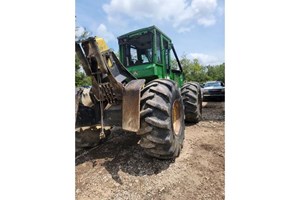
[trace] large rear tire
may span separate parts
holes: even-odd
[[[161,159],[169,159],[177,157],[180,153],[181,149],[183,145],[185,124],[184,123],[184,112],[183,101],[179,90],[173,81],[165,79],[158,79],[148,83],[142,92],[141,103],[141,127],[137,134],[141,135],[140,146],[144,149],[146,154]]]
[[[201,93],[201,88],[199,83],[195,82],[186,82],[181,89],[181,96],[182,94],[185,110],[185,121],[187,122],[194,123],[198,123],[202,118],[202,101],[203,101]]]

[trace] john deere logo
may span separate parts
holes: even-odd
[[[137,76],[135,75],[138,75],[138,73],[139,72],[135,71],[134,70],[133,75]]]

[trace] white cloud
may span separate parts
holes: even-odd
[[[205,26],[209,26],[214,25],[216,21],[215,16],[218,13],[217,0],[162,0],[145,0],[141,1],[137,0],[111,0],[108,4],[103,4],[103,9],[107,14],[108,20],[111,22],[118,20],[120,24],[121,22],[122,16],[130,17],[130,18],[138,21],[141,20],[148,20],[167,21],[171,23],[173,27],[177,28],[179,32],[185,32],[190,30],[196,24]]]
[[[202,18],[197,20],[198,24],[206,26],[210,26],[214,24],[215,24],[216,21],[214,17],[210,18]]]
[[[103,38],[106,42],[115,40],[115,37],[113,33],[109,32],[104,24],[100,24],[97,29],[97,34],[98,36]]]
[[[191,31],[192,28],[190,27],[180,27],[177,31],[180,33],[188,32]]]
[[[188,54],[188,57],[194,59],[198,59],[200,64],[205,65],[215,65],[222,64],[224,61],[217,57],[201,53],[192,53]]]

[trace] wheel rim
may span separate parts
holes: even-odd
[[[172,106],[172,122],[173,128],[175,135],[179,135],[180,130],[181,126],[181,114],[182,116],[181,109],[181,105],[178,99],[176,100],[175,100]]]

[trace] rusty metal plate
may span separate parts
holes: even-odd
[[[136,132],[139,130],[140,126],[140,97],[141,89],[146,81],[143,79],[139,79],[137,80],[133,80],[128,83],[125,87],[125,90],[122,103],[122,128],[125,130],[129,131]]]

